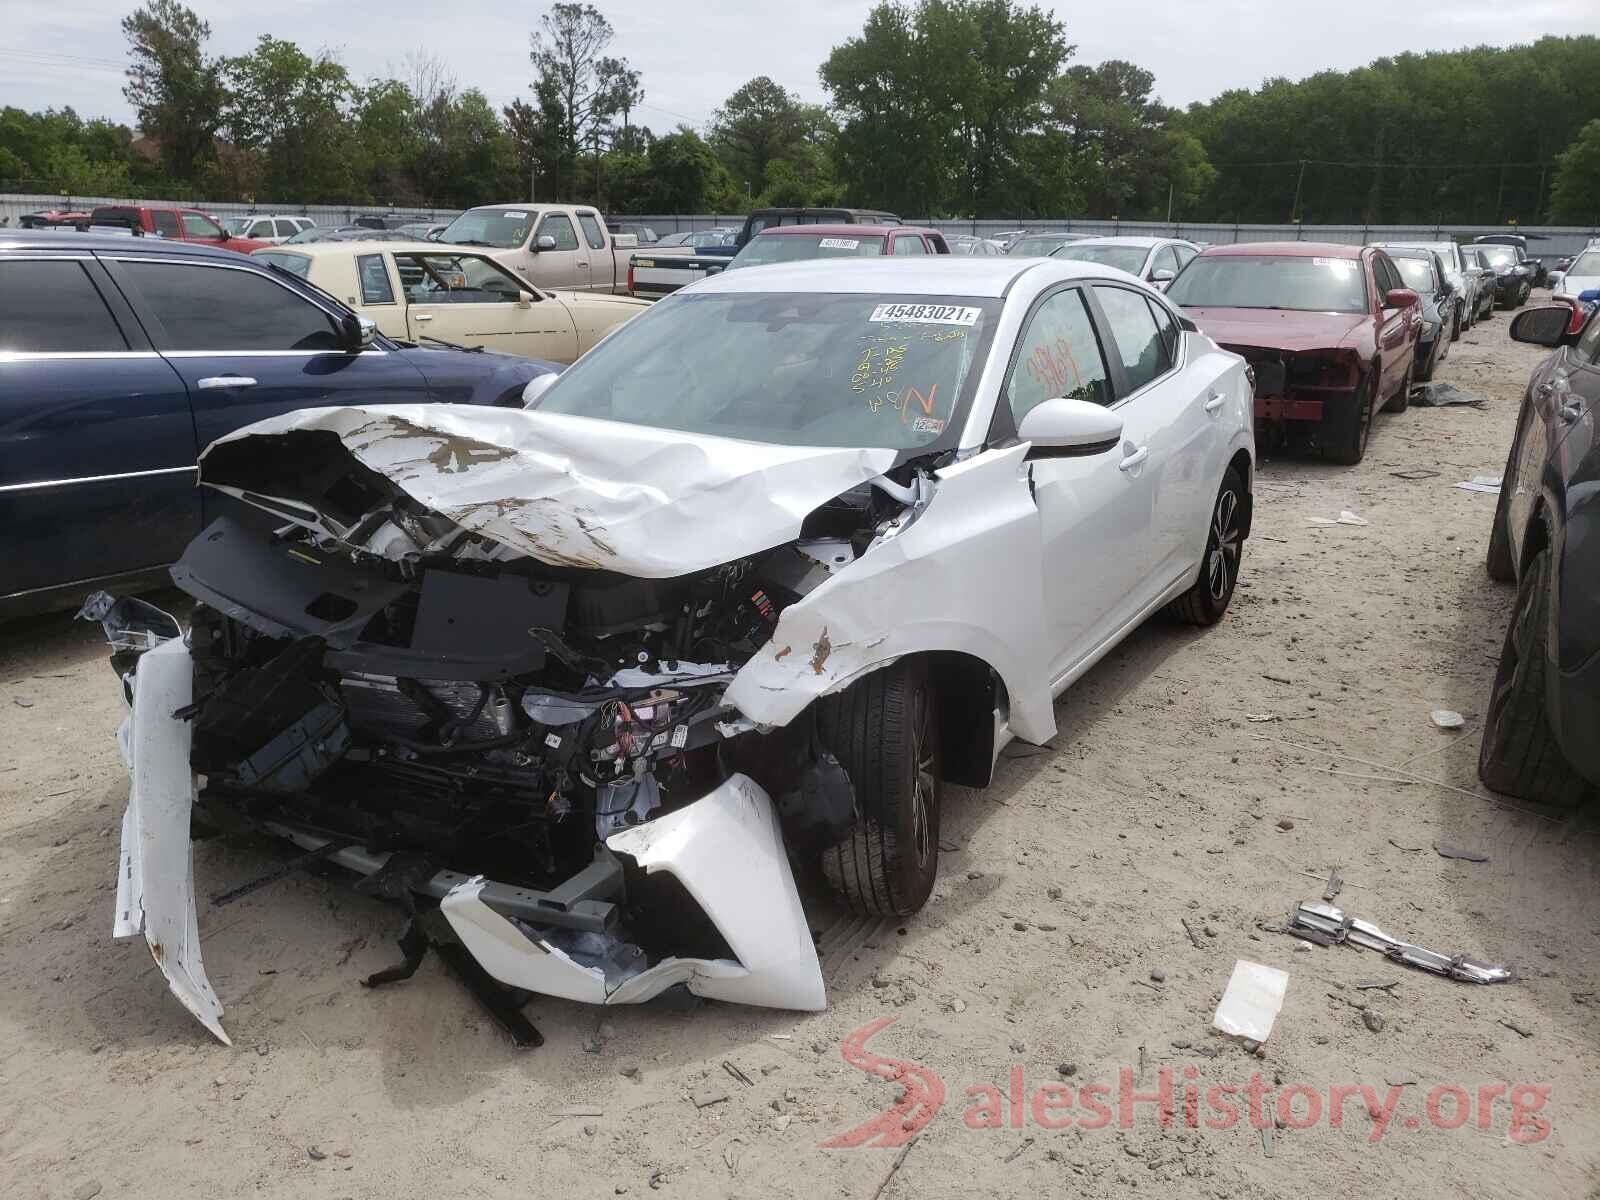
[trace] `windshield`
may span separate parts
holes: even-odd
[[[1391,257],[1407,287],[1424,294],[1432,293],[1436,287],[1432,268],[1429,262],[1423,259],[1404,257]]]
[[[1167,290],[1168,299],[1182,306],[1269,309],[1330,312],[1366,312],[1368,307],[1360,263],[1355,259],[1304,256],[1202,255],[1192,260]]]
[[[311,259],[306,255],[274,250],[276,251],[259,251],[250,256],[265,263],[277,266],[301,278],[307,278]]]
[[[933,445],[956,419],[987,350],[1002,302],[989,298],[803,293],[690,293],[668,298],[633,320],[566,371],[535,406],[544,411],[773,444],[918,449]]]
[[[1600,252],[1590,251],[1582,254],[1571,263],[1566,273],[1570,276],[1581,276],[1600,275]]]
[[[1136,275],[1140,274],[1149,249],[1144,247],[1115,246],[1087,243],[1076,243],[1062,246],[1052,256],[1057,258],[1089,262],[1114,268]]]
[[[1491,266],[1496,268],[1516,266],[1518,260],[1514,248],[1492,245],[1480,245],[1477,249],[1481,258]]]
[[[1023,237],[1013,244],[1008,253],[1017,256],[1048,256],[1059,247],[1075,239],[1055,235]]]
[[[733,258],[729,268],[824,258],[845,258],[879,256],[883,253],[884,239],[882,235],[871,236],[851,235],[772,234],[754,238]]]
[[[474,244],[506,249],[521,247],[526,240],[536,214],[530,211],[480,208],[467,211],[450,223],[439,236],[438,241],[453,244]]]

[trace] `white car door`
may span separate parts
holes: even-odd
[[[1029,451],[1029,467],[1040,523],[1043,600],[1052,678],[1075,675],[1110,635],[1130,619],[1151,536],[1150,479],[1135,451],[1127,442],[1095,453],[1055,454],[1049,451]],[[1069,285],[1040,299],[1027,318],[1000,402],[1009,410],[1009,425],[1014,429],[1032,408],[1046,400],[1065,396],[1111,405],[1117,394],[1110,365],[1102,351],[1084,289]]]
[[[1220,419],[1226,400],[1219,381],[1220,361],[1190,366],[1180,332],[1171,311],[1145,292],[1121,285],[1104,283],[1093,286],[1108,337],[1107,353],[1120,362],[1124,391],[1116,410],[1124,416],[1124,443],[1148,451],[1142,468],[1148,483],[1152,507],[1150,553],[1137,594],[1142,603],[1152,602],[1178,578],[1190,572],[1204,552],[1206,533],[1226,441]]]
[[[555,298],[531,289],[498,263],[483,255],[459,252],[421,253],[399,252],[394,256],[407,301],[407,320],[412,337],[429,336],[458,344],[567,363],[574,361],[578,354],[577,330],[569,313]]]

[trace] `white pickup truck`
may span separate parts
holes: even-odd
[[[635,234],[610,234],[600,213],[592,207],[555,204],[510,204],[479,206],[462,213],[439,234],[438,242],[477,247],[541,289],[622,293],[627,291],[628,257],[638,246]]]

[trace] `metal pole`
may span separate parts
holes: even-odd
[[[1297,221],[1299,218],[1303,179],[1307,160],[1301,159],[1299,165],[1295,194],[1290,217],[1291,222]]]
[[[1169,181],[1169,194],[1166,217],[1166,222],[1170,227],[1172,220],[1174,187],[1173,183]]]

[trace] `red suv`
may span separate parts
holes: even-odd
[[[1352,465],[1362,459],[1376,410],[1399,412],[1407,407],[1421,320],[1418,293],[1406,287],[1395,264],[1380,249],[1347,245],[1291,242],[1235,244],[1207,247],[1184,267],[1166,292],[1217,344],[1247,359],[1254,372],[1257,434],[1300,430],[1333,460]]]
[[[205,244],[222,247],[245,254],[269,246],[268,242],[231,236],[215,220],[199,210],[159,205],[109,205],[93,208],[89,221],[90,225],[129,228],[137,235],[160,237],[164,239]]]

